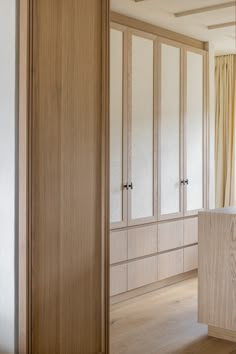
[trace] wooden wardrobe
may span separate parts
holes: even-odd
[[[198,211],[208,207],[207,160],[207,65],[208,55],[203,43],[118,14],[113,13],[111,26],[110,67],[110,198],[110,231],[111,291],[112,301],[118,301],[191,276],[197,268],[198,252]]]
[[[20,5],[20,82],[20,128],[19,143],[20,181],[19,221],[20,225],[19,240],[19,354],[69,354],[108,353],[108,256],[107,230],[109,229],[108,210],[109,179],[108,162],[109,144],[108,116],[109,96],[109,0],[21,0]]]

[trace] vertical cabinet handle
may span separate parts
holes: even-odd
[[[129,188],[129,187],[128,183],[124,184],[123,186],[127,191]]]
[[[181,180],[180,183],[184,185],[188,185],[189,184],[189,180],[187,179],[183,180]]]
[[[133,189],[133,183],[132,182],[129,184],[129,188],[132,189]]]

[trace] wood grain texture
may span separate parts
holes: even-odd
[[[136,258],[141,257],[152,254],[157,252],[157,224],[153,224],[155,225],[151,225],[135,228],[128,230],[128,259]]]
[[[197,278],[195,278],[152,292],[112,306],[111,309],[111,350],[112,354],[212,354],[234,354],[236,350],[236,343],[229,342],[209,337],[207,326],[197,323]]]
[[[146,285],[142,287],[131,290],[124,293],[118,294],[116,296],[112,296],[110,299],[110,303],[111,305],[131,299],[138,296],[146,294],[165,287],[178,283],[197,276],[197,272],[196,270],[185,273],[179,274],[175,276],[162,280]]]
[[[18,9],[19,13],[19,96],[19,179],[19,247],[19,256],[18,273],[19,279],[18,302],[19,306],[18,315],[18,327],[19,331],[18,336],[18,348],[20,354],[28,354],[28,343],[29,337],[28,333],[30,324],[29,323],[29,315],[28,304],[30,300],[29,296],[28,271],[29,264],[28,263],[29,250],[28,245],[28,224],[29,220],[28,209],[28,167],[29,169],[28,160],[28,121],[29,97],[28,95],[29,85],[29,15],[30,7],[29,0],[22,0],[19,5]]]
[[[114,22],[139,30],[143,31],[168,39],[174,40],[177,42],[182,43],[180,44],[191,46],[200,49],[204,49],[204,42],[199,41],[190,37],[179,34],[175,32],[158,27],[139,20],[129,17],[113,12],[111,12],[111,21]]]
[[[122,231],[112,232],[110,234],[110,262],[111,264],[120,262],[124,261],[128,259],[128,233],[127,229]]]
[[[184,231],[183,225],[184,221],[183,220],[180,220],[176,221],[159,223],[158,226],[158,252],[161,252],[184,246],[183,245],[183,239],[184,235],[183,231]]]
[[[198,268],[198,245],[193,246],[184,248],[184,272],[187,272]]]
[[[187,245],[193,244],[198,242],[198,219],[197,217],[195,218],[189,218],[184,220],[184,243],[185,247]]]
[[[183,273],[183,249],[178,250],[170,252],[164,254],[158,255],[158,280],[161,280]]]
[[[236,216],[225,213],[215,212],[203,212],[199,213],[199,321],[208,325],[232,331],[236,331],[236,315],[235,311],[236,287],[236,277],[235,273],[236,265]]]
[[[157,256],[153,256],[155,257],[150,257],[128,263],[128,290],[131,290],[154,282],[157,281]]]
[[[209,326],[208,329],[208,335],[211,337],[219,338],[225,340],[233,342],[236,342],[236,332],[234,331],[226,330],[224,329],[211,326]]]
[[[107,252],[108,248],[107,234],[108,218],[107,188],[108,184],[108,148],[107,144],[108,134],[108,74],[103,63],[108,67],[108,15],[109,1],[39,0],[33,1],[33,36],[32,113],[32,189],[31,193],[32,211],[32,354],[108,352],[107,310],[108,292],[106,291],[108,262]]]
[[[121,264],[123,265],[119,265],[111,267],[110,272],[110,295],[113,296],[122,293],[126,292],[128,289],[128,268],[127,264]]]

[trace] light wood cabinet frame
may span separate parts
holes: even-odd
[[[157,118],[158,106],[157,89],[158,91],[156,78],[158,70],[158,64],[156,54],[157,38],[155,35],[142,31],[129,28],[128,31],[128,179],[129,183],[132,182],[132,166],[131,155],[132,133],[132,107],[131,109],[132,101],[132,35],[143,38],[148,39],[153,41],[153,216],[135,219],[132,219],[132,214],[131,210],[132,206],[131,197],[132,190],[130,188],[128,191],[128,226],[131,226],[148,223],[157,221]]]
[[[208,135],[207,131],[208,123],[208,111],[207,113],[208,105],[208,96],[207,91],[208,78],[207,80],[208,74],[207,66],[208,58],[207,51],[186,46],[183,50],[183,83],[183,97],[187,98],[187,52],[191,52],[202,55],[203,59],[203,73],[202,71],[203,78],[203,95],[202,128],[202,140],[203,142],[202,159],[203,166],[202,177],[203,186],[202,191],[202,196],[203,208],[195,210],[187,211],[187,188],[184,188],[184,216],[193,216],[198,215],[198,212],[204,210],[208,205],[208,199],[209,199],[207,195],[208,191],[208,168],[207,163],[208,141]],[[186,159],[187,149],[185,148],[187,136],[184,132],[184,145],[183,151],[184,157],[184,179],[188,178],[187,174]],[[186,107],[187,101],[185,98],[183,105],[183,121],[184,131],[185,131],[187,117],[186,116],[187,111]]]
[[[128,82],[127,78],[128,74],[128,31],[127,27],[119,24],[111,22],[110,24],[110,28],[118,31],[122,32],[123,36],[123,79],[122,77],[123,85],[123,92],[122,96],[123,100],[122,104],[123,108],[122,109],[123,113],[122,120],[122,132],[123,136],[122,137],[123,144],[122,149],[122,166],[123,186],[128,182]],[[126,189],[122,186],[123,187],[122,196],[122,222],[110,223],[110,229],[112,230],[127,226],[128,224],[128,194]]]
[[[184,147],[183,143],[184,133],[184,125],[183,121],[184,115],[183,116],[184,102],[184,89],[182,77],[183,77],[184,65],[183,56],[184,58],[184,46],[174,41],[162,38],[158,38],[157,43],[157,52],[156,54],[157,58],[158,74],[156,78],[157,82],[158,90],[158,129],[157,127],[158,133],[158,221],[162,221],[174,219],[183,217],[184,209],[184,186],[180,183],[184,176],[183,165],[184,167]],[[162,74],[161,45],[164,44],[180,49],[180,101],[179,140],[179,149],[180,153],[179,160],[179,169],[180,173],[179,178],[180,187],[179,192],[180,208],[180,212],[176,213],[172,213],[163,215],[161,213],[161,161],[162,158],[161,153],[161,103],[161,72]]]

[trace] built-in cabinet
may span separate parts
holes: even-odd
[[[197,268],[197,244],[198,240],[197,219],[198,211],[207,207],[207,191],[206,184],[207,178],[206,149],[207,145],[205,88],[206,84],[206,69],[207,52],[114,23],[111,25],[110,70],[110,186],[110,226],[111,295],[115,295],[192,270]]]

